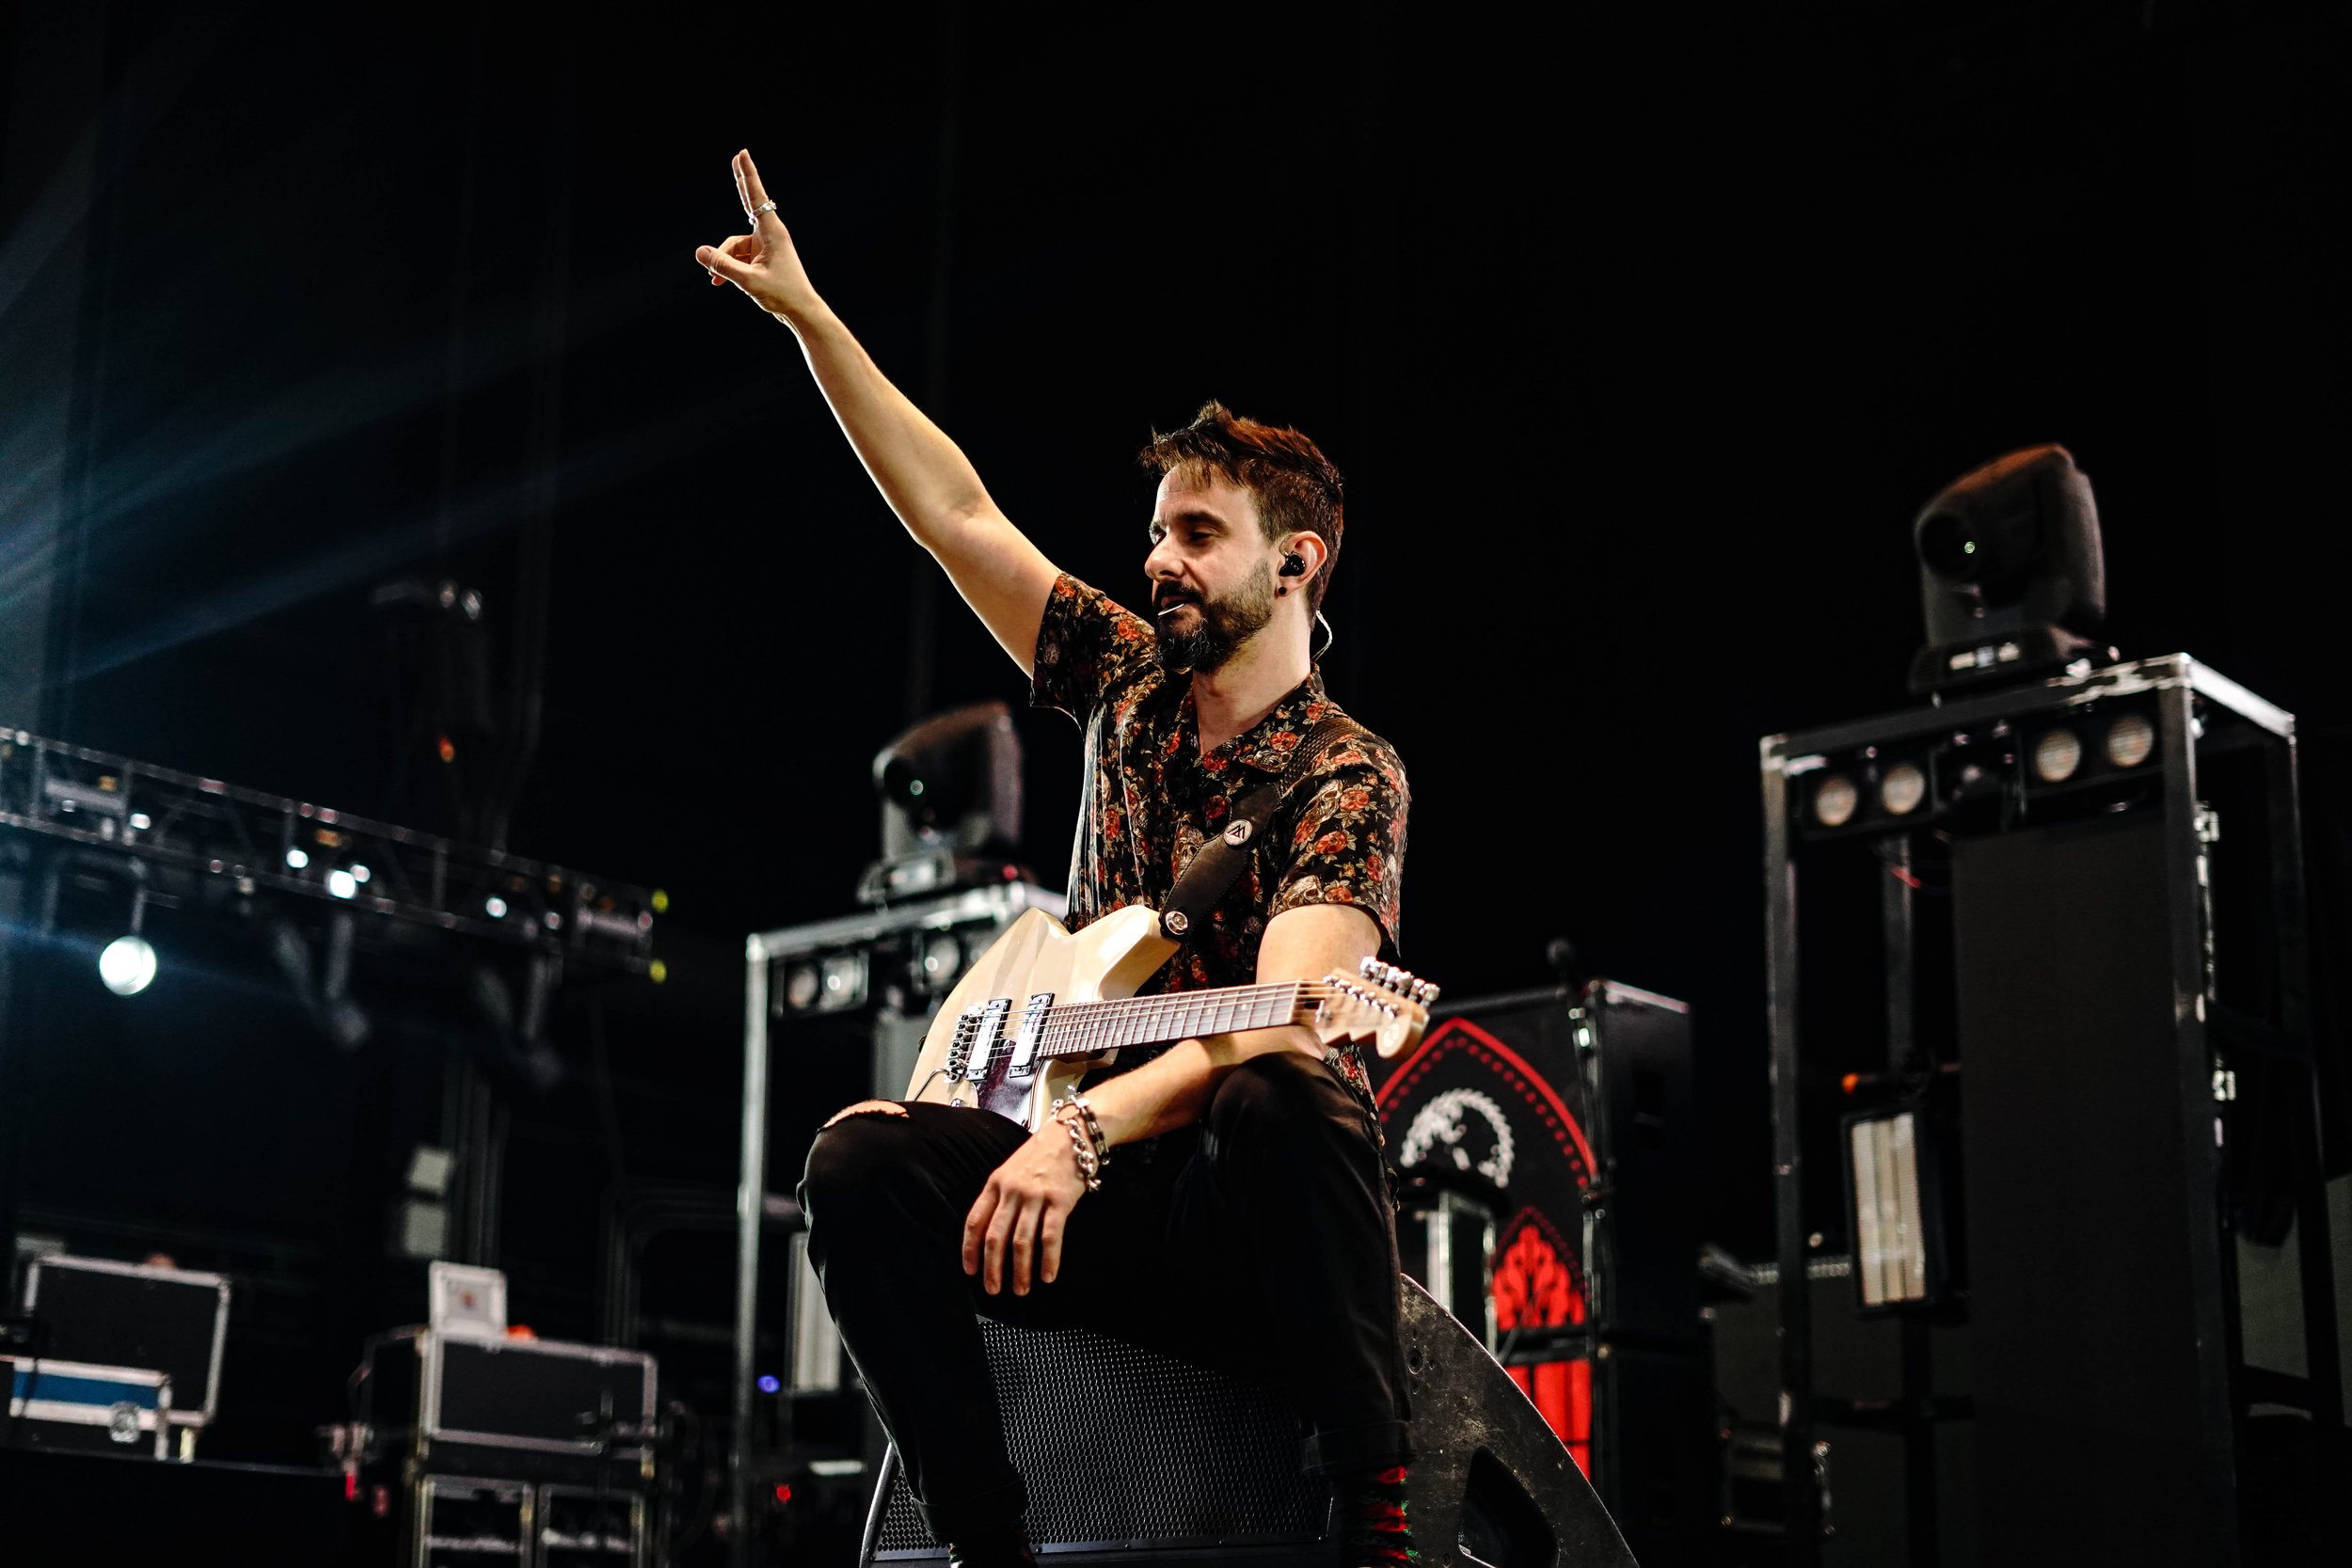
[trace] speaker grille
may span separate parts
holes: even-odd
[[[1238,1545],[1312,1542],[1322,1538],[1328,1510],[1327,1487],[1300,1470],[1300,1430],[1292,1412],[1231,1375],[1081,1330],[1042,1332],[980,1320],[1012,1462],[1025,1477],[1030,1499],[1029,1534],[1037,1544]],[[894,1482],[877,1547],[878,1556],[931,1556],[940,1550],[918,1516],[902,1478]]]

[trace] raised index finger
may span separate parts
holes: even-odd
[[[754,210],[769,198],[748,149],[739,150],[733,161],[733,169],[745,214],[756,224],[766,215]]]

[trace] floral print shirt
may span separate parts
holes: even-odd
[[[1069,879],[1068,924],[1073,930],[1116,909],[1140,902],[1157,910],[1207,835],[1222,832],[1235,801],[1289,768],[1293,751],[1322,719],[1339,711],[1313,673],[1252,728],[1203,757],[1189,676],[1169,676],[1157,662],[1153,628],[1099,591],[1064,574],[1048,600],[1034,662],[1032,703],[1069,712],[1085,731],[1086,784]],[[1169,991],[1254,983],[1260,941],[1268,921],[1288,910],[1325,902],[1360,907],[1380,927],[1383,956],[1394,960],[1409,796],[1404,768],[1389,743],[1359,728],[1332,739],[1307,764],[1255,841],[1247,864],[1202,930],[1197,929],[1146,990]]]

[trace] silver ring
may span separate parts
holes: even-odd
[[[761,202],[752,209],[752,214],[755,217],[758,214],[764,213],[772,213],[776,211],[776,204],[771,198]]]

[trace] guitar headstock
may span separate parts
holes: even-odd
[[[1395,966],[1366,958],[1355,977],[1333,973],[1321,983],[1328,989],[1309,1025],[1326,1045],[1342,1039],[1373,1041],[1381,1058],[1394,1057],[1420,1040],[1427,1026],[1429,1006],[1439,996],[1439,988]]]

